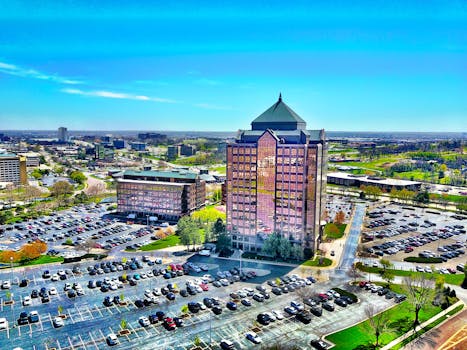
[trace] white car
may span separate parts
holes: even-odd
[[[113,346],[119,344],[117,336],[115,334],[111,333],[112,334],[108,334],[106,338],[106,341],[109,346]]]
[[[284,319],[284,315],[279,311],[277,310],[273,310],[272,313],[277,320],[281,320]]]
[[[154,288],[152,292],[155,296],[159,296],[161,295],[161,291],[160,288]]]
[[[51,277],[51,281],[58,281],[59,279],[59,278],[58,274],[53,274]]]
[[[54,328],[59,328],[63,326],[64,326],[64,320],[60,317],[58,316],[53,319],[53,324]]]
[[[146,327],[150,325],[151,324],[148,318],[144,316],[143,316],[139,318],[138,321],[141,326]]]
[[[31,305],[32,301],[31,297],[30,296],[26,296],[25,298],[24,296],[23,303],[22,301],[23,306],[27,306]]]
[[[6,318],[0,318],[0,329],[8,329],[8,322]]]
[[[204,249],[206,250],[201,250],[198,254],[202,256],[210,256],[210,250]]]
[[[57,289],[55,287],[51,287],[49,290],[49,295],[57,295],[58,293],[57,294]]]
[[[257,344],[261,343],[262,341],[262,340],[256,333],[252,332],[247,332],[245,335],[247,339],[251,341],[252,343]]]
[[[5,280],[5,282],[4,280],[1,286],[2,289],[9,289],[11,288],[11,284],[9,280]]]

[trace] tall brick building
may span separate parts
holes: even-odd
[[[319,233],[319,227],[325,203],[326,167],[327,155],[324,130],[307,130],[305,121],[283,102],[280,96],[277,102],[251,122],[251,130],[241,131],[235,142],[227,145],[227,230],[231,235],[233,247],[249,251],[260,251],[264,241],[271,233],[276,232],[289,239],[292,244],[297,244],[314,251]]]

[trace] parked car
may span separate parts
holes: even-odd
[[[247,332],[245,335],[248,340],[255,344],[259,344],[263,341],[262,340],[256,333],[252,332]]]

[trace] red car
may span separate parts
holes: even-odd
[[[362,287],[366,287],[364,286],[369,282],[365,281],[360,281],[359,283],[359,287],[364,288]]]
[[[203,291],[208,291],[209,289],[208,285],[203,283],[202,283],[199,285]]]
[[[317,296],[322,300],[328,300],[329,298],[329,296],[328,295],[324,293],[321,293]]]
[[[164,326],[168,331],[176,329],[176,325],[173,319],[169,317],[166,317],[164,321]]]

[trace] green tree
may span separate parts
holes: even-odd
[[[182,244],[187,246],[188,251],[190,244],[195,244],[200,236],[199,229],[198,225],[195,220],[189,216],[184,216],[178,221],[177,228],[177,233],[180,237],[180,241]]]
[[[231,237],[226,232],[222,232],[224,233],[219,234],[216,244],[216,252],[219,252],[225,249],[227,249],[231,247]]]
[[[4,224],[9,220],[14,217],[14,216],[11,210],[4,210],[0,211],[0,224]]]
[[[86,180],[86,176],[80,171],[74,171],[70,173],[69,177],[74,181],[79,184],[83,184]]]
[[[220,218],[218,218],[214,223],[212,227],[212,232],[214,235],[216,239],[220,234],[225,233],[226,229],[226,227],[222,219]]]
[[[36,168],[31,172],[31,176],[35,178],[37,180],[41,179],[43,177],[43,173],[37,168]]]
[[[53,184],[50,188],[51,193],[54,197],[58,197],[67,195],[72,193],[73,191],[73,186],[69,183],[66,181],[57,181],[57,182]]]
[[[289,240],[286,239],[281,237],[278,248],[278,252],[280,257],[284,259],[286,259],[290,257],[291,256],[292,246]]]

